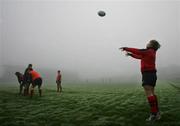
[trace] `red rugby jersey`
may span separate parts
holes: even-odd
[[[58,74],[56,78],[56,81],[61,81],[61,74]]]
[[[133,53],[130,55],[134,58],[142,60],[141,61],[141,70],[142,72],[147,71],[156,71],[156,67],[155,63],[156,59],[156,52],[155,50],[151,48],[147,49],[143,49],[129,48],[124,48],[125,51]]]
[[[37,72],[34,70],[33,70],[29,72],[31,74],[32,78],[33,81],[38,78],[41,78],[41,75]]]

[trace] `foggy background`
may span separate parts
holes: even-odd
[[[149,40],[154,39],[158,40],[162,46],[160,50],[157,53],[157,64],[158,74],[160,78],[172,79],[176,79],[180,78],[180,71],[179,62],[180,56],[179,52],[180,42],[180,2],[175,0],[157,1],[144,0],[126,1],[121,0],[117,1],[99,0],[95,1],[81,0],[66,0],[0,0],[0,77],[0,81],[8,80],[9,81],[16,79],[13,74],[17,71],[23,72],[29,63],[32,63],[34,69],[40,72],[45,80],[54,80],[58,68],[62,71],[63,80],[68,81],[82,81],[100,80],[108,83],[114,80],[133,80],[141,81],[140,70],[140,61],[125,56],[118,48],[123,46],[128,47],[144,48]],[[96,13],[100,10],[106,11],[106,17],[99,17]]]

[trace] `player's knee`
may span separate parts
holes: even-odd
[[[33,90],[34,90],[34,87],[32,85],[30,89]]]
[[[41,86],[38,86],[38,89],[41,90]]]

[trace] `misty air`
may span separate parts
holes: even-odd
[[[0,98],[0,110],[0,125],[47,125],[69,125],[73,126],[80,125],[87,126],[122,125],[146,125],[146,122],[155,123],[159,126],[180,124],[179,109],[180,101],[179,97],[180,81],[180,55],[179,51],[180,43],[180,1],[174,0],[103,0],[44,0],[0,0]],[[10,104],[20,106],[28,106],[21,109],[15,108]],[[23,110],[29,113],[24,118]],[[36,120],[33,119],[33,112],[36,113]],[[12,118],[13,115],[17,115],[17,118]],[[14,99],[20,100],[18,103]],[[128,111],[124,109],[128,107]],[[129,115],[133,115],[131,119]],[[45,119],[48,115],[49,119]],[[168,115],[174,118],[167,117]],[[170,112],[166,108],[171,110]]]

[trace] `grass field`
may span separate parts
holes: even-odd
[[[76,85],[70,84],[63,85],[63,93],[61,94],[57,93],[55,85],[51,86],[49,85],[44,85],[43,90],[43,96],[39,97],[36,88],[35,95],[32,99],[28,97],[20,96],[17,94],[18,90],[18,85],[14,83],[14,86],[1,84],[0,89],[0,126],[147,126],[151,125],[160,126],[180,126],[180,90],[170,85],[166,82],[160,82],[156,88],[158,97],[160,101],[160,107],[162,114],[162,119],[154,123],[148,123],[144,120],[149,116],[149,106],[144,95],[143,89],[140,84],[111,84],[107,85],[99,84],[80,84]]]

